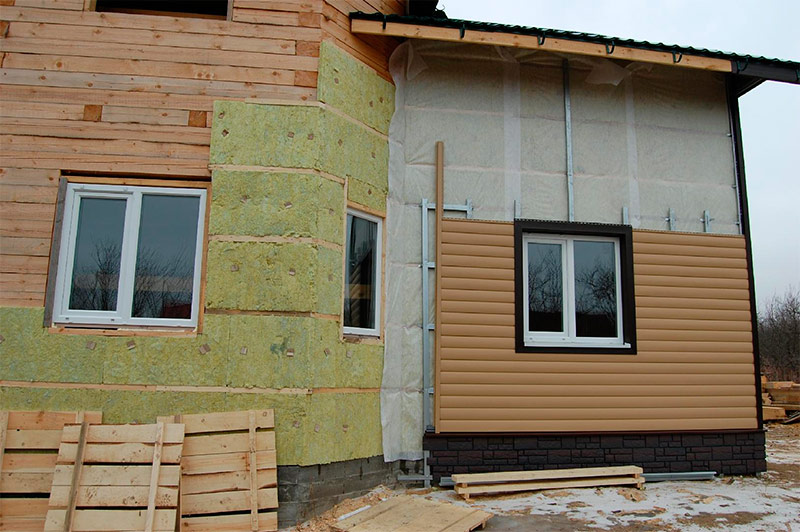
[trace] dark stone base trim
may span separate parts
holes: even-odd
[[[307,520],[324,512],[345,499],[363,495],[380,484],[393,488],[397,483],[397,476],[401,471],[416,467],[416,462],[399,462],[385,463],[382,455],[368,458],[308,466],[278,466],[278,494],[279,506],[278,510],[279,528],[288,527]]]
[[[429,464],[436,484],[441,477],[459,473],[551,469],[628,465],[639,465],[647,473],[702,471],[715,471],[721,474],[753,474],[766,471],[765,434],[762,430],[746,431],[695,432],[577,435],[487,435],[457,436],[437,434],[425,434],[422,447],[430,452]]]

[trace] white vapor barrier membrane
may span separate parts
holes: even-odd
[[[396,87],[395,111],[390,128],[387,269],[386,350],[381,400],[385,460],[421,459],[423,427],[422,377],[421,200],[435,201],[435,141],[445,142],[445,204],[461,204],[471,199],[476,219],[512,221],[515,217],[564,221],[569,219],[563,61],[568,58],[573,156],[575,222],[622,223],[622,210],[627,208],[633,228],[668,230],[668,210],[673,209],[675,231],[704,232],[703,212],[710,211],[712,233],[738,234],[738,204],[723,75],[692,69],[516,49],[430,41],[407,41],[394,52],[389,65]],[[432,210],[429,219],[429,260],[434,261],[434,218]],[[429,309],[433,319],[434,276],[431,272]]]

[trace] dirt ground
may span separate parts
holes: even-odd
[[[767,426],[767,471],[755,477],[728,476],[708,481],[657,482],[647,484],[644,490],[617,487],[552,490],[503,496],[481,497],[466,502],[449,489],[395,491],[380,487],[363,497],[346,501],[319,517],[290,529],[285,532],[332,532],[339,517],[368,505],[374,505],[385,499],[403,493],[480,508],[495,514],[484,528],[488,531],[525,531],[566,532],[578,531],[653,532],[697,532],[709,530],[743,532],[800,532],[800,424],[789,425],[771,424]]]

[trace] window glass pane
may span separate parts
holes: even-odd
[[[81,198],[79,210],[69,306],[70,309],[82,310],[116,311],[117,303],[122,245],[126,206],[126,199]]]
[[[574,244],[575,301],[576,334],[580,337],[617,337],[617,310],[615,262],[615,246],[613,242],[582,241],[576,240]]]
[[[563,332],[563,294],[562,271],[562,246],[558,244],[539,243],[531,242],[528,246],[528,264],[529,330],[543,332]]]
[[[192,297],[196,251],[198,216],[201,198],[144,194],[142,200],[133,300],[132,316],[151,318],[172,318],[187,319],[191,318]]]
[[[347,218],[346,283],[344,309],[344,326],[371,329],[375,328],[376,311],[375,307],[377,250],[378,224],[349,214]]]

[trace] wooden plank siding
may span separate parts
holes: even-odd
[[[443,223],[441,273],[441,344],[437,353],[436,428],[439,433],[688,430],[757,429],[750,308],[744,237],[649,231],[633,231],[634,280],[638,346],[638,354],[515,353],[514,304],[514,247],[512,223],[446,219]]]
[[[8,0],[0,13],[0,275],[0,306],[43,306],[59,176],[65,171],[113,176],[134,174],[195,179],[210,179],[208,164],[213,102],[226,99],[315,100],[320,44],[325,37],[388,77],[387,62],[393,46],[387,39],[369,37],[364,40],[350,35],[347,14],[354,10],[402,13],[402,4],[395,0],[268,0],[232,0],[231,20],[92,11],[80,0]]]

